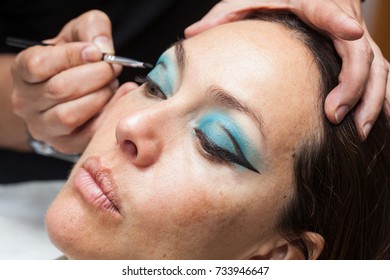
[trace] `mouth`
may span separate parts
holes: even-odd
[[[102,164],[101,160],[97,157],[88,157],[77,171],[75,176],[74,183],[75,190],[76,190],[87,204],[116,218],[121,218],[119,199],[117,193],[117,187],[112,177],[112,173],[110,169]]]

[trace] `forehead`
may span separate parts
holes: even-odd
[[[187,67],[186,72],[192,74],[185,77],[193,84],[216,84],[223,87],[247,104],[260,114],[264,124],[264,133],[270,143],[272,154],[275,150],[292,151],[309,134],[314,134],[320,118],[320,107],[319,74],[311,53],[299,40],[292,36],[290,31],[280,24],[255,20],[227,24],[205,32],[191,39],[185,41]]]

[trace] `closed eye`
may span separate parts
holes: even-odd
[[[167,98],[166,94],[164,93],[160,87],[160,86],[147,76],[145,77],[137,76],[135,79],[136,82],[141,84],[145,86],[145,90],[148,95],[161,99],[166,100]]]
[[[253,166],[246,158],[243,153],[240,147],[232,135],[227,129],[223,127],[223,129],[226,133],[232,142],[235,150],[236,154],[233,153],[225,149],[220,147],[213,142],[199,129],[195,128],[195,133],[200,142],[202,147],[206,153],[216,159],[224,162],[228,162],[237,164],[246,168],[250,170],[260,174],[260,172],[256,169]]]

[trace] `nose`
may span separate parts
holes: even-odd
[[[120,119],[115,131],[117,142],[127,158],[137,167],[147,167],[155,163],[161,155],[167,137],[169,137],[169,133],[167,129],[170,125],[169,119],[170,121],[169,113],[166,109],[160,108],[155,108],[147,107],[147,108],[134,112]]]

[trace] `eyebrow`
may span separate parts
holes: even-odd
[[[264,130],[263,126],[264,127],[262,118],[260,114],[255,114],[253,110],[234,97],[231,93],[221,87],[213,85],[208,88],[206,92],[208,96],[209,96],[219,104],[225,107],[242,112],[246,114],[256,123],[259,130],[265,140]],[[179,68],[181,77],[182,76],[185,68],[186,62],[186,57],[185,50],[183,44],[183,40],[179,40],[173,45],[175,49],[175,54]]]
[[[183,40],[179,40],[173,45],[175,50],[175,54],[178,64],[181,76],[182,76],[185,68],[186,63],[186,59],[185,50],[183,44]]]
[[[216,101],[216,103],[220,104],[224,107],[242,112],[246,114],[256,123],[259,130],[263,137],[265,138],[263,131],[263,123],[262,118],[247,106],[234,97],[231,93],[220,87],[215,85],[211,85],[207,90],[207,95],[211,96],[212,99]]]

